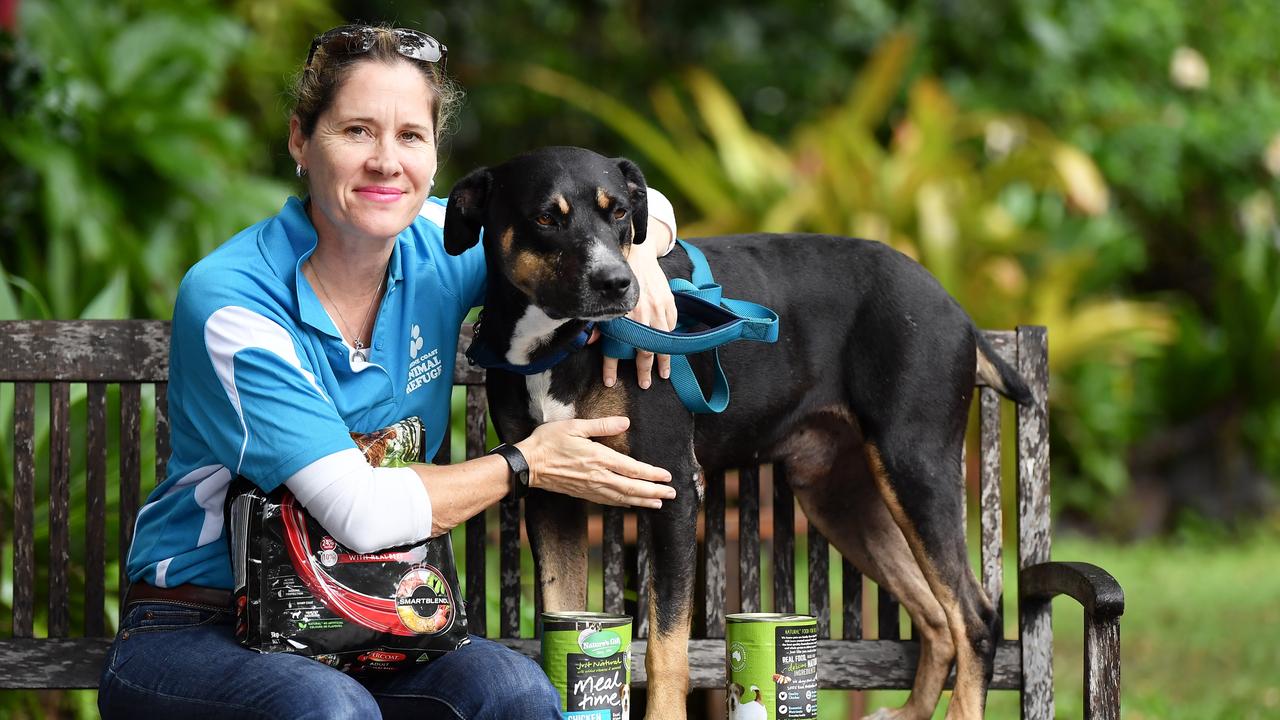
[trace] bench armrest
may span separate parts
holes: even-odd
[[[1024,567],[1019,574],[1019,591],[1023,601],[1048,602],[1058,595],[1068,595],[1080,603],[1084,610],[1084,687],[1086,720],[1120,720],[1120,649],[1119,618],[1125,609],[1123,591],[1114,577],[1101,568],[1088,563],[1051,561]]]
[[[1124,612],[1124,595],[1119,583],[1106,571],[1090,563],[1050,561],[1029,566],[1019,572],[1020,594],[1025,598],[1037,600],[1050,600],[1059,595],[1067,595],[1078,601],[1083,607],[1087,617],[1096,620],[1116,619]]]

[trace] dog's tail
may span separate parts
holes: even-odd
[[[1030,405],[1033,401],[1033,394],[1024,380],[992,347],[980,331],[975,328],[974,333],[977,346],[977,376],[995,390],[1020,405]]]

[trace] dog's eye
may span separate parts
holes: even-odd
[[[555,222],[554,218],[550,214],[544,213],[540,215],[534,220],[540,225],[545,226],[552,226]]]
[[[614,210],[613,215],[614,219],[619,220],[623,219],[627,213],[626,209],[619,207]]]

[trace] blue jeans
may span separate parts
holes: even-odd
[[[539,667],[531,660],[495,642],[473,636],[471,644],[424,665],[394,673],[359,680],[308,658],[287,654],[264,655],[242,647],[233,637],[233,612],[193,608],[175,603],[146,601],[130,605],[108,654],[101,681],[98,702],[102,718],[168,717],[189,720],[208,718],[260,718],[267,720],[315,718],[338,719],[400,718],[469,720],[521,718],[559,720],[559,697]]]

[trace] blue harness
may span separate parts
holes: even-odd
[[[694,246],[682,240],[677,240],[693,262],[692,282],[677,277],[669,281],[678,311],[677,327],[672,332],[661,331],[624,317],[598,324],[604,338],[602,349],[606,356],[622,359],[634,358],[637,348],[671,356],[671,382],[685,407],[694,414],[721,413],[729,403],[729,385],[718,358],[718,347],[740,339],[771,343],[778,339],[778,315],[770,309],[752,302],[723,298],[721,286],[715,282],[709,265],[703,253]],[[695,377],[687,355],[710,350],[713,354],[715,376],[710,397],[705,396]]]
[[[633,359],[638,349],[671,356],[671,382],[685,407],[695,414],[721,413],[729,403],[728,382],[718,359],[718,347],[740,339],[771,343],[778,339],[778,315],[767,307],[745,301],[723,298],[721,286],[715,283],[708,263],[701,250],[682,240],[677,240],[693,262],[692,282],[678,278],[669,280],[678,312],[677,327],[672,331],[661,331],[624,317],[595,324],[603,336],[602,349],[606,356],[621,359]],[[530,375],[544,372],[584,346],[594,326],[589,323],[569,347],[527,365],[512,365],[480,341],[474,341],[465,354],[473,364],[489,369],[500,369],[519,374]],[[713,351],[715,374],[711,396],[704,396],[686,356],[705,351]]]

